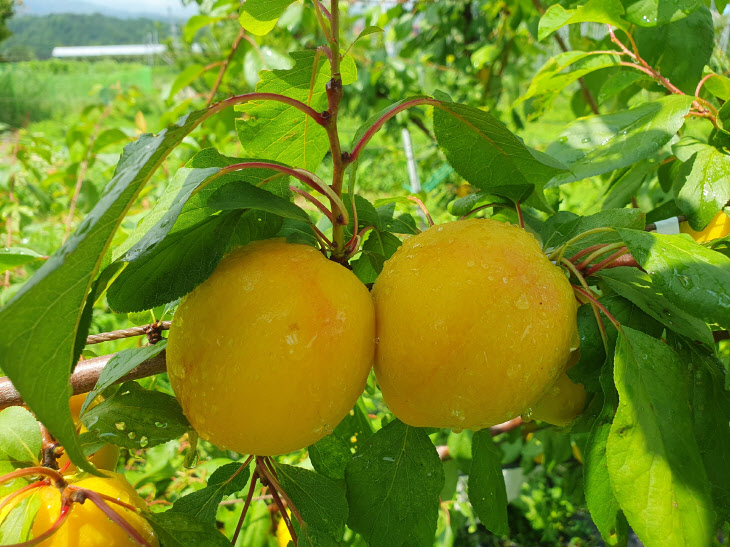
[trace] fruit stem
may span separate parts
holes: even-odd
[[[614,231],[614,228],[608,227],[602,227],[598,228],[595,228],[582,233],[574,237],[553,251],[548,256],[548,258],[556,262],[560,262],[565,252],[571,245],[590,235],[605,232]]]
[[[602,249],[610,244],[597,244],[583,249],[575,254],[568,259],[575,264],[579,258],[580,258],[599,249]]]
[[[232,545],[235,545],[249,507],[252,501],[253,496],[259,476],[258,473],[258,468],[256,468],[252,474],[249,488],[242,512],[241,513],[238,523],[232,538]],[[250,462],[251,457],[247,462]]]
[[[515,200],[515,209],[517,213],[519,225],[523,230],[525,227],[523,215],[520,204],[519,200]]]
[[[280,511],[295,545],[298,545],[298,540],[291,521],[286,509],[288,505],[292,513],[297,517],[300,527],[303,527],[303,521],[298,511],[272,473],[267,466],[266,459],[262,457],[257,457],[257,467],[271,487],[271,493],[274,500]],[[286,505],[283,503],[282,498],[286,500]]]
[[[593,294],[593,293],[584,278],[573,263],[568,260],[561,258],[560,263],[567,267],[568,270],[577,278],[581,285],[589,294]]]
[[[617,330],[620,330],[620,324],[608,310],[599,302],[597,298],[588,292],[577,286],[573,285],[573,290],[588,299],[592,303],[596,305],[606,316],[611,322]]]
[[[587,268],[594,261],[599,257],[604,254],[615,250],[624,247],[623,241],[618,243],[610,244],[603,246],[599,249],[593,252],[579,264],[577,266],[577,270],[583,270]]]
[[[627,254],[629,251],[627,247],[621,247],[618,251],[586,271],[586,276],[589,276],[607,267],[621,257]]]
[[[408,196],[407,199],[417,204],[424,213],[430,227],[434,226],[434,222],[430,214],[430,213],[425,205],[422,200],[417,197],[413,196]]]
[[[130,523],[108,505],[105,500],[109,497],[92,490],[81,488],[69,487],[73,490],[72,495],[72,500],[82,503],[87,499],[94,503],[106,516],[126,532],[132,541],[143,547],[150,547],[150,545]],[[118,504],[128,509],[127,504],[114,500]],[[137,508],[133,508],[136,513]],[[73,499],[78,497],[82,499]]]
[[[294,186],[289,186],[291,191],[301,196],[312,204],[329,219],[329,221],[333,223],[333,216],[331,211],[323,204],[313,196],[306,192]]]
[[[471,216],[486,208],[499,207],[503,207],[504,204],[499,203],[491,203],[480,206],[473,209],[466,214],[459,218],[459,220],[465,220]]]
[[[30,467],[28,468],[20,469],[6,474],[0,477],[0,484],[11,481],[17,478],[30,475],[44,475],[50,478],[55,486],[65,486],[66,482],[63,476],[58,471],[44,467]]]

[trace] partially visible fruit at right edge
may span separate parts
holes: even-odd
[[[569,425],[584,409],[587,397],[583,384],[573,382],[567,373],[578,361],[580,357],[579,350],[572,352],[567,364],[566,372],[562,373],[554,384],[545,395],[533,407],[532,419],[563,427]]]
[[[699,243],[707,242],[716,239],[730,235],[730,217],[721,210],[702,231],[698,232],[693,230],[687,221],[680,223],[680,232],[685,233],[693,237],[693,239]]]

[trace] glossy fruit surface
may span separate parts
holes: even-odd
[[[576,384],[570,378],[566,372],[560,375],[555,383],[548,391],[533,407],[532,418],[559,426],[568,426],[584,409],[587,396],[584,386],[580,383]],[[570,368],[579,360],[579,350],[571,354],[566,371]]]
[[[211,277],[186,297],[174,316],[167,348],[168,371],[172,385],[186,415],[201,437],[221,447],[248,454],[273,455],[288,453],[308,446],[328,434],[351,409],[364,388],[374,354],[374,310],[372,300],[365,286],[346,268],[328,260],[314,248],[278,240],[265,240],[238,249],[226,256]]]
[[[42,547],[109,547],[137,545],[122,528],[112,521],[89,499],[82,503],[73,503],[68,517],[61,527],[50,537],[38,544]],[[146,504],[140,497],[129,482],[121,474],[113,473],[108,478],[90,477],[73,483],[74,487],[89,489],[142,509],[146,508]],[[59,518],[61,507],[61,493],[55,486],[44,486],[17,497],[17,501],[27,496],[39,496],[41,503],[32,526],[33,536],[37,537],[49,529]],[[151,525],[139,514],[109,502],[108,505],[136,529],[149,545],[155,546],[159,544]]]
[[[698,242],[705,242],[730,235],[730,217],[721,210],[702,231],[698,232],[693,230],[686,221],[680,224],[680,232],[689,234]]]
[[[97,468],[107,470],[115,470],[119,457],[119,447],[111,444],[106,444],[88,458]],[[80,433],[87,431],[86,427],[79,421],[81,408],[86,397],[86,394],[78,394],[70,397],[70,403],[71,413],[74,423],[78,424]],[[57,459],[57,463],[60,469],[64,469],[69,457],[64,453]],[[70,464],[66,469],[65,473],[72,474],[76,471],[76,465]],[[91,403],[90,407],[94,406],[103,400],[101,396]]]
[[[503,422],[526,412],[545,393],[565,367],[569,354],[578,344],[576,317],[577,305],[570,285],[562,270],[548,260],[532,235],[517,227],[491,220],[474,219],[435,226],[406,240],[384,267],[373,288],[376,310],[377,338],[375,371],[386,403],[396,416],[407,424],[421,426],[479,429]]]

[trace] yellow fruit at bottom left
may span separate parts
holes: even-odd
[[[63,525],[51,536],[37,545],[41,547],[124,547],[137,545],[122,528],[112,521],[89,499],[82,503],[73,503],[69,515]],[[146,508],[146,504],[122,474],[112,473],[109,478],[91,477],[73,483],[74,487],[85,488],[112,497],[122,502],[142,509]],[[49,529],[59,518],[61,507],[61,493],[55,486],[43,486],[20,496],[14,500],[13,504],[28,496],[40,496],[41,504],[32,526],[33,536],[37,537]],[[157,547],[159,543],[151,525],[139,514],[107,501],[109,506],[131,524],[150,546]]]

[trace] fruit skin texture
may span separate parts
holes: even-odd
[[[570,378],[566,371],[560,375],[555,383],[541,399],[534,405],[532,419],[543,421],[553,425],[564,427],[571,423],[584,409],[587,396],[584,386],[580,383],[576,384]],[[570,369],[579,359],[579,351],[575,350],[571,355],[566,370]]]
[[[377,337],[375,372],[386,403],[396,416],[409,425],[477,430],[503,422],[526,412],[549,388],[565,367],[570,351],[578,346],[576,315],[577,306],[571,287],[563,272],[546,258],[534,237],[518,227],[491,220],[473,219],[435,226],[408,239],[386,263],[373,288],[376,311]]]
[[[42,547],[97,547],[102,546],[111,547],[136,545],[123,529],[109,519],[93,502],[87,500],[82,504],[74,502],[66,521],[53,535],[38,545]],[[146,509],[146,504],[122,474],[110,473],[110,478],[90,477],[74,482],[74,486],[89,489],[112,497],[141,509]],[[51,527],[59,517],[61,505],[61,494],[55,486],[44,486],[16,498],[13,505],[28,495],[40,495],[41,503],[32,528],[34,538],[39,536]],[[130,523],[150,545],[154,547],[159,545],[157,537],[149,523],[140,515],[112,503],[107,504]]]
[[[284,454],[309,446],[329,433],[351,409],[364,389],[374,354],[374,307],[366,287],[346,268],[328,260],[314,248],[277,239],[251,243],[227,255],[211,277],[184,299],[174,316],[167,348],[168,371],[173,389],[189,421],[202,437],[223,448],[261,456]]]
[[[97,468],[107,470],[112,470],[116,469],[120,451],[118,446],[107,443],[88,458]],[[86,397],[86,394],[77,394],[70,398],[70,405],[73,422],[78,424],[80,434],[87,431],[86,427],[79,421],[81,408]],[[68,460],[68,456],[64,453],[57,460],[58,467],[63,469]],[[70,464],[64,473],[71,474],[75,473],[77,469],[75,465]],[[100,396],[91,403],[90,407],[94,406],[104,399]]]
[[[687,221],[680,223],[680,232],[689,234],[699,243],[705,242],[726,236],[730,234],[730,217],[721,210],[702,231],[697,232],[692,229]]]

